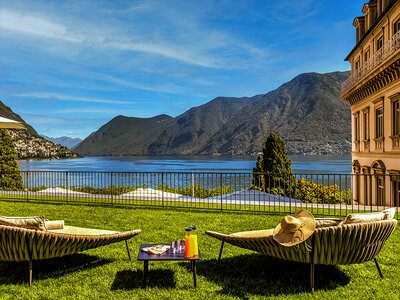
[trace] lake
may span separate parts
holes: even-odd
[[[252,156],[221,156],[217,157],[205,156],[162,156],[158,157],[152,156],[117,156],[112,157],[87,157],[79,159],[37,160],[22,160],[18,161],[20,169],[24,171],[36,171],[40,170],[55,171],[101,171],[124,172],[199,172],[251,172],[256,162],[256,157]],[[346,155],[315,155],[311,156],[299,155],[291,156],[293,171],[298,174],[310,174],[314,173],[325,174],[347,174],[351,173],[351,154]]]

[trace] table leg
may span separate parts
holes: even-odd
[[[129,247],[128,242],[126,239],[125,242],[128,254],[129,260],[131,260],[131,256]]]
[[[148,267],[148,260],[145,260],[144,263],[143,281],[143,288],[146,288],[147,281]]]
[[[32,273],[32,260],[30,260],[29,263],[29,287],[33,286],[32,285],[33,274]]]
[[[194,281],[194,287],[197,287],[197,281],[196,274],[197,276],[196,271],[196,261],[194,260],[192,260],[193,273]]]
[[[219,263],[221,259],[221,258],[224,245],[224,241],[222,241],[219,254],[218,261]]]

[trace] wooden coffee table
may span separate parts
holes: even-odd
[[[199,249],[199,255],[189,258],[185,258],[183,252],[176,253],[172,253],[172,248],[166,253],[162,255],[149,254],[149,253],[142,251],[142,247],[143,248],[149,247],[157,244],[142,244],[139,251],[138,258],[136,258],[140,261],[144,261],[143,283],[143,287],[146,288],[147,281],[148,267],[149,261],[191,261],[191,269],[193,273],[194,287],[198,286],[197,285],[196,272],[196,260],[203,260]],[[171,246],[171,244],[163,244],[166,245]]]

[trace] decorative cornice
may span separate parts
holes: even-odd
[[[400,44],[400,30],[387,41],[383,44],[381,48],[375,51],[369,59],[356,69],[355,69],[353,64],[352,73],[342,84],[341,89],[342,94],[346,94],[346,92],[351,91],[353,87],[361,80],[377,70],[382,70],[383,66],[381,65],[389,64],[389,61],[394,61],[399,56]]]
[[[365,98],[375,93],[379,90],[388,85],[392,83],[400,78],[400,57],[398,59],[376,75],[349,94],[343,98],[349,101],[350,105],[353,105]]]

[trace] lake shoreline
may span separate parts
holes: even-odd
[[[256,164],[256,156],[250,156],[174,156],[103,156],[89,157],[69,159],[18,160],[20,171],[101,171],[124,172],[219,172],[251,173]],[[347,174],[351,173],[351,155],[315,155],[311,156],[299,155],[288,155],[292,162],[292,167],[294,172],[300,174],[310,174],[314,173],[327,174]]]

